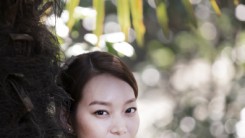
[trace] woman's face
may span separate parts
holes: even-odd
[[[128,83],[110,75],[106,74],[101,74],[91,79],[85,86],[82,92],[83,96],[79,103],[77,108],[76,119],[76,133],[79,138],[134,138],[138,130],[139,124],[139,118],[137,110],[136,100],[133,89]]]

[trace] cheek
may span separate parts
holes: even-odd
[[[130,118],[127,120],[127,124],[129,132],[132,137],[135,137],[138,131],[139,126],[140,122],[139,115],[138,114],[136,115],[132,118]]]
[[[75,125],[77,126],[76,130],[78,137],[79,138],[100,138],[101,136],[105,136],[107,133],[107,129],[108,123],[105,121],[101,121],[103,120],[98,119],[92,115],[92,114],[85,111],[83,112],[77,112],[76,119],[77,124]]]

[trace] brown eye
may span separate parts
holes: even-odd
[[[136,107],[133,107],[129,108],[124,112],[129,113],[133,113],[137,111],[137,108]]]
[[[109,113],[107,111],[103,110],[97,110],[99,111],[95,111],[94,114],[97,115],[101,116],[102,115],[108,115]]]

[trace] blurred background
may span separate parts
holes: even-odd
[[[56,17],[52,14],[48,16],[46,23],[56,34],[59,38],[64,58],[90,51],[98,50],[107,51],[118,56],[126,62],[134,73],[139,85],[139,111],[141,119],[140,129],[137,138],[245,138],[245,77],[244,73],[245,69],[245,32],[244,28],[245,14],[245,1],[238,0],[128,0],[67,0],[60,17]],[[135,5],[131,4],[131,8],[124,3],[129,1],[139,3]]]

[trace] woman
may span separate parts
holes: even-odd
[[[63,70],[60,75],[60,81],[62,86],[65,90],[70,95],[73,100],[70,107],[67,115],[68,121],[68,125],[66,125],[66,129],[75,137],[82,138],[112,138],[116,137],[131,138],[135,138],[139,125],[139,117],[137,111],[136,101],[138,94],[137,84],[133,75],[125,64],[118,58],[105,52],[98,52],[98,51],[80,55],[72,58],[66,62]]]

